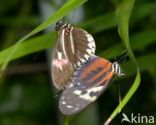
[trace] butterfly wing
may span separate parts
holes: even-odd
[[[88,62],[84,64],[78,69],[72,82],[72,83],[69,84],[63,92],[59,102],[59,107],[62,113],[66,115],[71,115],[81,111],[83,109],[90,104],[90,103],[95,101],[104,91],[105,90],[112,79],[113,77],[112,67],[112,63],[107,60],[97,57],[93,57],[93,58],[88,61]]]
[[[63,47],[61,42],[64,38],[64,35],[62,33],[62,29],[59,33],[59,35],[56,45],[53,49],[52,55],[51,70],[52,77],[53,83],[57,89],[64,89],[71,79],[71,78],[73,75],[74,70],[73,67],[69,61],[64,53],[64,47]]]
[[[79,66],[80,66],[80,64],[85,62],[89,57],[95,54],[95,42],[93,38],[89,33],[82,29],[73,27],[69,25],[69,26],[63,29],[62,32],[63,34],[64,32],[64,40],[60,41],[60,43],[62,42],[63,53],[64,53],[66,57],[72,65],[76,67]]]
[[[89,33],[82,29],[78,28],[73,28],[71,32],[70,33],[70,40],[69,40],[72,44],[73,42],[74,49],[71,49],[73,53],[73,60],[76,60],[74,61],[76,62],[72,61],[72,63],[78,65],[76,66],[81,66],[79,65],[83,63],[87,60],[88,60],[89,57],[95,54],[95,48],[96,48],[94,39],[93,38]]]
[[[93,37],[88,33],[85,30],[77,28],[74,27],[69,24],[65,24],[64,27],[61,28],[59,32],[58,39],[55,48],[53,49],[52,64],[52,76],[54,85],[59,89],[62,89],[66,87],[71,79],[73,75],[74,68],[76,68],[78,67],[83,63],[88,60],[89,57],[92,56],[95,52],[95,43]]]

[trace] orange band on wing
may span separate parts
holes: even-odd
[[[80,77],[83,81],[85,78],[86,82],[85,80],[86,83],[91,83],[99,79],[101,81],[99,78],[103,76],[105,77],[106,75],[106,78],[109,77],[109,73],[111,77],[112,76],[112,72],[111,75],[108,70],[111,68],[112,64],[112,63],[107,60],[106,60],[102,58],[96,58],[93,62],[88,65],[86,69],[85,67],[82,71],[82,75],[81,73]],[[89,76],[92,72],[93,75],[89,78]],[[94,73],[95,70],[95,74],[93,74]],[[98,69],[101,68],[100,70]],[[105,78],[104,80],[106,80]]]

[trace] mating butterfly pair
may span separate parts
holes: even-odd
[[[52,65],[51,67],[53,83],[57,89],[64,89],[59,102],[59,107],[62,113],[66,115],[71,115],[81,111],[83,109],[90,104],[90,103],[95,101],[104,91],[105,90],[112,79],[114,75],[120,76],[124,75],[123,74],[119,65],[117,62],[112,63],[109,61],[105,59],[99,57],[95,55],[95,48],[96,48],[94,39],[93,38],[89,33],[82,29],[74,27],[69,24],[62,22],[64,21],[60,21],[56,23],[56,30],[58,30],[58,37],[57,42],[53,50],[52,57]]]

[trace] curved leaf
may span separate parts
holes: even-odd
[[[1,70],[1,73],[3,73],[3,71],[6,67],[9,62],[14,54],[16,50],[22,42],[30,37],[35,34],[41,31],[54,23],[61,18],[62,18],[71,11],[76,8],[83,4],[83,3],[87,1],[85,0],[69,0],[65,5],[56,12],[48,19],[44,22],[38,26],[28,34],[24,37],[22,38],[18,41],[16,43],[12,48],[7,56],[4,61],[4,65],[3,63]]]
[[[14,59],[16,59],[35,52],[47,49],[52,47],[55,39],[55,33],[50,34],[44,35],[37,37],[33,38],[24,42],[21,40],[22,41],[18,44],[18,48],[16,44],[0,52],[0,64],[4,64],[6,61],[8,57],[8,55],[10,55],[8,62]],[[86,28],[91,29],[92,33],[96,33],[115,27],[117,24],[115,17],[115,13],[110,12],[110,13],[103,15],[87,21],[79,25],[82,27]],[[132,37],[131,42],[132,40],[133,49],[138,49],[148,44],[148,46],[151,42],[155,42],[156,41],[152,41],[156,38],[155,35],[151,35],[154,34],[155,34],[155,30],[151,31],[145,31],[141,33],[137,33],[139,34],[133,37],[135,38]],[[137,7],[135,8],[136,12],[133,18],[131,19],[134,20],[134,21],[142,18],[145,17],[155,10],[155,8],[154,10],[156,4],[150,3],[149,3],[145,5],[144,4]],[[121,44],[117,44],[110,48],[109,48],[101,53],[100,54],[100,55],[105,57],[106,58],[111,58],[116,56],[121,52],[123,47],[122,46]],[[9,54],[12,53],[13,49],[14,48],[16,52],[13,52],[13,54]],[[146,9],[146,14],[142,13],[142,11],[145,11]],[[136,41],[141,41],[141,45],[140,42],[135,42]],[[94,24],[99,24],[97,25],[99,26],[96,25],[96,28]]]
[[[123,42],[123,43],[127,49],[128,50],[128,54],[131,60],[136,66],[137,74],[134,81],[132,86],[125,96],[121,102],[116,108],[111,115],[106,121],[104,124],[105,125],[109,125],[112,120],[121,110],[126,104],[135,92],[137,89],[140,83],[140,81],[141,81],[139,68],[135,57],[132,51],[129,41],[129,31],[128,27],[129,23],[129,19],[134,5],[135,0],[124,0],[121,4],[117,9],[116,13],[118,24],[118,31],[121,38]]]

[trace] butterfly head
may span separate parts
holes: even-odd
[[[67,30],[70,30],[71,28],[71,24],[65,22],[65,18],[62,19],[56,22],[55,30],[58,31],[59,31],[64,28]]]
[[[60,20],[56,22],[55,30],[58,31],[62,28],[60,27],[62,27],[66,24],[64,20]]]
[[[119,76],[119,77],[124,75],[124,74],[119,64],[117,63],[119,62],[115,62],[113,63],[112,64],[112,70],[115,75]]]

